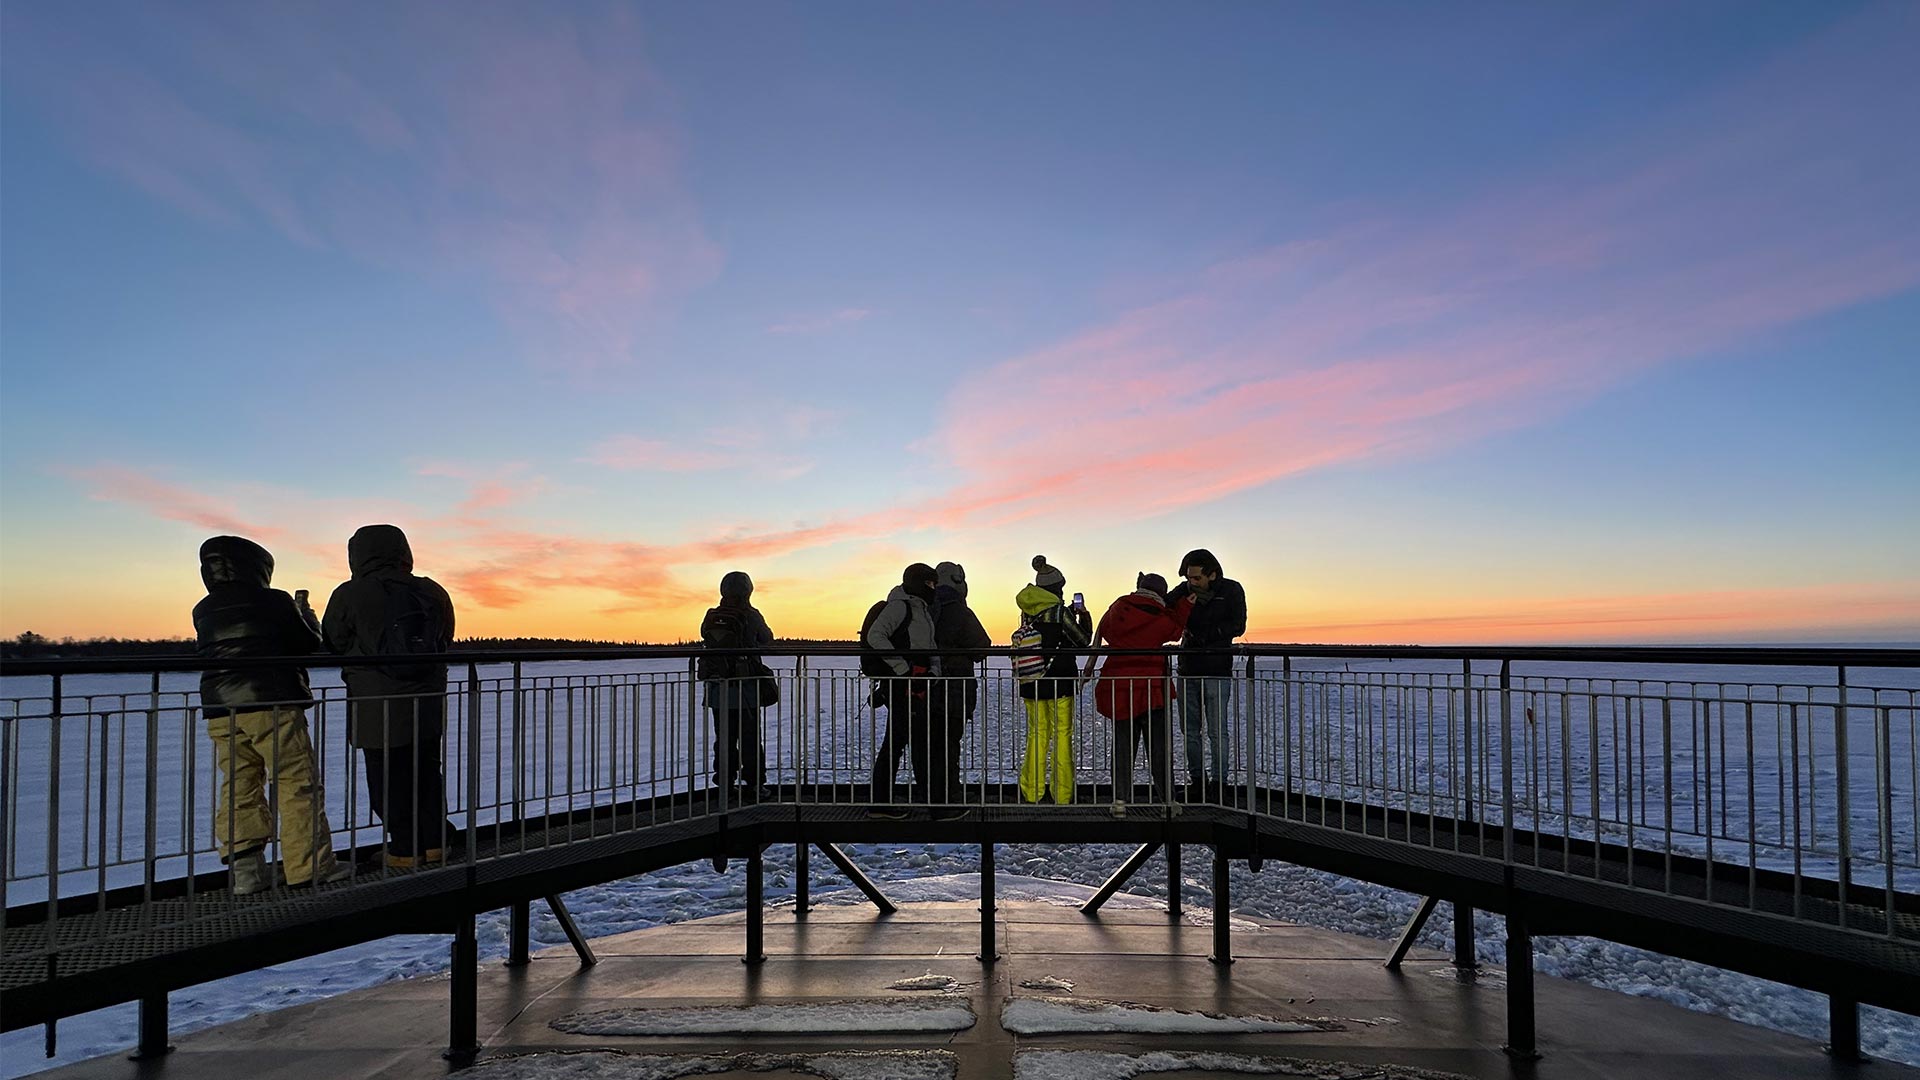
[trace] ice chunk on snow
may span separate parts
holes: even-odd
[[[966,1000],[865,999],[810,1003],[715,1006],[643,1007],[570,1014],[550,1022],[552,1027],[565,1033],[594,1036],[673,1036],[695,1034],[717,1034],[962,1031],[974,1026],[975,1016]]]
[[[1021,988],[1048,991],[1060,994],[1070,994],[1074,989],[1075,983],[1050,975],[1026,980],[1019,984]]]
[[[1001,1024],[1007,1031],[1022,1035],[1089,1032],[1186,1033],[1302,1032],[1340,1030],[1340,1022],[1319,1018],[1284,1019],[1257,1015],[1227,1015],[1164,1009],[1147,1005],[1089,999],[1045,998],[1011,998],[1002,1009]]]
[[[957,989],[960,985],[959,981],[950,976],[933,974],[929,970],[926,974],[917,977],[903,978],[887,985],[889,989],[910,991],[919,990],[948,990]]]

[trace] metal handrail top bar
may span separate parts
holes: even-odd
[[[1460,646],[1284,644],[1246,643],[1206,650],[1212,654],[1258,657],[1540,661],[1607,663],[1900,668],[1920,667],[1920,648],[1769,646]],[[381,656],[346,656],[322,653],[290,657],[233,657],[208,659],[190,655],[169,656],[0,661],[0,675],[19,676],[209,671],[295,666],[305,667],[419,665],[424,663],[481,664],[695,658],[704,655],[754,655],[807,657],[854,657],[867,651],[855,645],[776,644],[767,648],[709,649],[696,645],[640,645],[585,649],[527,650],[485,650]],[[1094,656],[1143,655],[1181,656],[1184,650],[1171,646],[1157,649],[1065,648],[1042,650],[1053,655]],[[970,649],[935,647],[930,651],[942,656],[1005,657],[1017,651],[1007,646]]]

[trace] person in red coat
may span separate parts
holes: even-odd
[[[1171,803],[1173,793],[1170,712],[1173,691],[1169,658],[1165,656],[1123,655],[1105,657],[1092,693],[1097,711],[1114,722],[1114,816],[1125,816],[1127,800],[1133,796],[1133,765],[1142,741],[1147,744],[1154,801]],[[1181,639],[1194,603],[1190,597],[1169,605],[1167,581],[1158,574],[1143,573],[1137,576],[1136,590],[1113,601],[1100,621],[1091,644],[1097,648],[1103,641],[1118,649],[1151,649]],[[1093,676],[1097,656],[1088,656],[1083,674]]]

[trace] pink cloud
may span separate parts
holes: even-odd
[[[93,500],[124,503],[141,507],[160,519],[189,524],[216,534],[240,535],[259,541],[275,541],[287,534],[283,528],[264,524],[250,518],[227,500],[213,497],[161,479],[140,470],[110,464],[62,469],[62,473],[82,482]]]
[[[491,6],[372,8],[349,13],[322,6],[115,7],[112,21],[36,19],[31,12],[9,11],[8,77],[27,89],[97,166],[186,213],[224,226],[269,228],[292,241],[480,289],[541,360],[577,370],[630,361],[652,317],[716,276],[721,260],[680,180],[678,136],[665,90],[647,72],[645,38],[624,7],[572,5],[562,11]],[[156,52],[144,41],[160,22],[177,49]]]

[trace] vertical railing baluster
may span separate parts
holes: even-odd
[[[1850,813],[1850,773],[1848,729],[1848,696],[1847,667],[1837,666],[1837,695],[1834,711],[1834,748],[1836,763],[1835,794],[1837,805],[1838,880],[1837,884],[1838,924],[1844,929],[1848,924],[1848,896],[1852,873]]]

